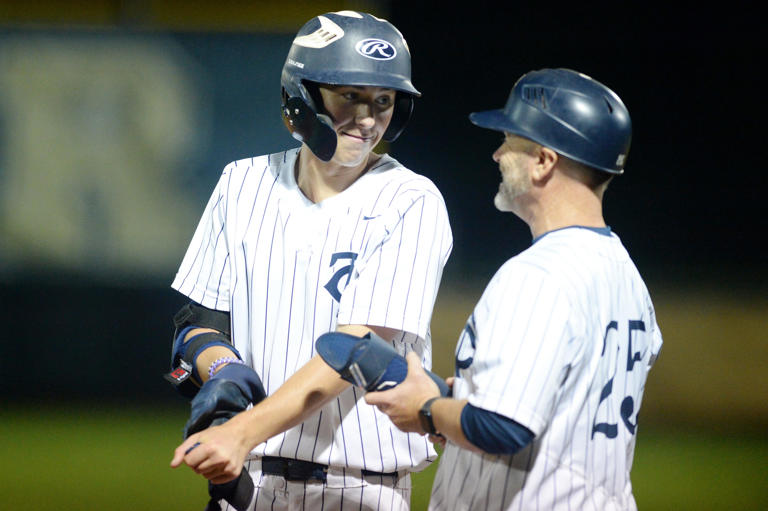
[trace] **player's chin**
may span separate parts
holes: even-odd
[[[340,144],[333,158],[333,161],[340,165],[344,166],[353,167],[364,163],[372,151],[373,147],[369,141],[365,143],[359,143],[352,145]]]
[[[496,208],[500,211],[504,212],[508,212],[512,211],[512,207],[511,200],[501,191],[499,191],[494,198],[494,204]]]

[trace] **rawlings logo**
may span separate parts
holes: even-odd
[[[396,57],[397,52],[394,46],[390,43],[381,39],[370,38],[359,41],[356,45],[355,48],[358,53],[365,57],[377,60],[390,60]]]

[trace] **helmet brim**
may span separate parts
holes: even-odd
[[[471,113],[469,116],[470,121],[474,124],[480,127],[497,131],[506,132],[510,131],[514,129],[503,109],[498,109],[492,110]]]
[[[546,146],[551,147],[550,145],[533,137],[525,130],[520,128],[511,121],[503,109],[492,110],[470,113],[469,118],[471,122],[479,127],[520,136]],[[625,170],[595,164],[569,152],[557,150],[558,153],[591,167],[613,174],[622,174]]]
[[[416,97],[421,97],[421,93],[416,89],[407,77],[397,75],[379,74],[366,72],[340,71],[330,70],[323,73],[317,73],[312,81],[322,84],[337,85],[364,86],[369,86],[387,88],[410,94]]]

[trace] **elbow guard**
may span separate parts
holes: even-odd
[[[196,364],[197,358],[202,351],[213,346],[224,346],[231,350],[238,358],[243,359],[230,340],[229,313],[209,309],[192,302],[183,307],[174,317],[175,330],[171,356],[171,371],[163,376],[180,394],[188,398],[194,397],[202,385],[202,380],[197,371]],[[184,338],[188,332],[196,328],[212,328],[219,332],[208,332],[196,335],[185,342]]]
[[[356,336],[339,332],[329,332],[318,337],[315,344],[317,352],[326,363],[340,375],[342,379],[368,391],[380,391],[387,390],[401,383],[407,376],[407,361],[402,355],[398,354],[390,344],[371,331],[361,338]],[[436,384],[442,396],[450,396],[450,389],[442,378],[425,369],[425,371]]]

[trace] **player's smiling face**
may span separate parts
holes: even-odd
[[[495,206],[502,211],[513,211],[515,200],[530,190],[532,185],[529,173],[529,169],[535,161],[532,151],[536,146],[536,144],[524,138],[506,133],[501,146],[493,153],[493,159],[498,163],[502,178],[498,191],[494,199]]]
[[[381,139],[392,118],[395,93],[392,89],[368,86],[345,86],[321,85],[319,88],[326,111],[333,120],[338,142],[337,149],[331,161],[344,166],[357,166],[366,162],[369,154]]]

